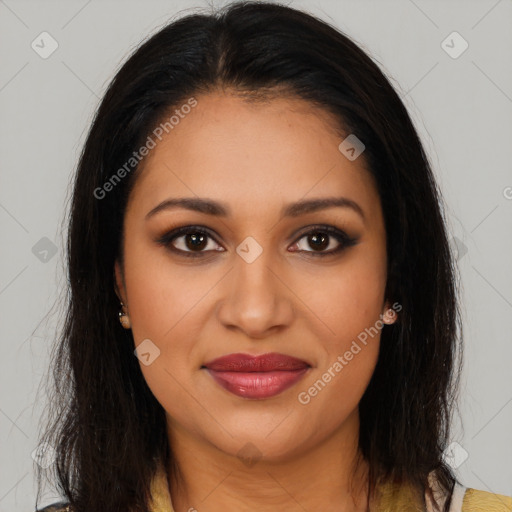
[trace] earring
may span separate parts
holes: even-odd
[[[390,324],[394,323],[397,317],[397,313],[392,309],[391,308],[386,310],[384,314],[382,319],[385,324]]]
[[[119,312],[119,319],[122,326],[126,329],[130,329],[131,327],[131,323],[128,314],[127,314],[125,309],[125,305],[121,302],[122,311]]]

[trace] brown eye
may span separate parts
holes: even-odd
[[[316,228],[307,232],[295,243],[295,247],[298,252],[305,252],[309,253],[313,256],[326,256],[338,253],[350,246],[357,244],[357,239],[350,237],[343,232],[331,226],[325,226]]]
[[[214,251],[223,251],[224,249],[218,245],[210,234],[206,231],[197,227],[191,226],[186,226],[170,232],[161,237],[157,242],[175,252],[183,254],[185,256],[200,256],[204,253]]]
[[[319,233],[316,233],[307,235],[307,242],[309,246],[315,249],[320,251],[324,250],[329,246],[330,236],[325,234]]]
[[[207,246],[208,236],[200,233],[191,233],[183,235],[184,241],[184,245],[190,250],[194,251],[203,249]]]

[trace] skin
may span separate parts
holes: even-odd
[[[386,234],[379,196],[362,156],[350,162],[339,150],[340,139],[331,116],[299,99],[283,98],[252,106],[226,91],[196,97],[198,104],[150,152],[128,202],[124,223],[124,265],[115,264],[117,292],[128,310],[135,346],[149,338],[161,353],[141,369],[150,388],[166,412],[170,447],[180,470],[179,478],[169,470],[170,490],[175,511],[186,511],[194,507],[200,512],[233,510],[258,511],[364,510],[366,465],[354,475],[359,425],[358,404],[370,380],[378,358],[380,330],[327,385],[306,404],[299,403],[298,394],[308,390],[367,327],[373,326],[390,307],[384,296],[386,281]],[[279,352],[305,360],[312,366],[299,382],[275,397],[257,400],[238,397],[221,388],[201,365],[217,357],[238,352],[253,354]],[[163,210],[146,220],[145,215],[163,200],[179,197],[209,198],[226,203],[232,214],[224,218],[179,208]],[[289,218],[279,218],[284,205],[298,200],[342,196],[357,202],[364,213],[364,219],[351,208],[334,207]],[[189,237],[181,235],[166,247],[155,240],[176,227],[199,224],[212,233],[199,258],[188,258],[172,252],[169,247],[194,251]],[[334,255],[322,257],[311,253],[328,252],[341,244],[331,236],[323,250],[307,242],[311,224],[330,225],[357,239],[357,243]],[[235,249],[250,235],[264,251],[250,264]],[[245,463],[239,452],[246,453],[249,445],[258,454],[253,464]]]

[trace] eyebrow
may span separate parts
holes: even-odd
[[[225,204],[211,199],[192,197],[190,198],[173,198],[165,200],[160,203],[146,214],[145,219],[147,220],[152,217],[160,211],[181,208],[209,215],[221,217],[226,217],[231,215],[231,209]],[[333,207],[341,207],[351,209],[360,215],[364,221],[365,217],[364,212],[357,202],[345,197],[328,197],[322,198],[302,200],[285,205],[282,209],[280,218],[287,217],[295,217]]]

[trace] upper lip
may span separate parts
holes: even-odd
[[[233,353],[215,359],[204,364],[204,366],[211,370],[218,371],[249,372],[263,372],[279,370],[287,371],[307,368],[311,365],[304,361],[294,357],[278,353],[268,353],[255,356],[249,354],[237,353]]]

